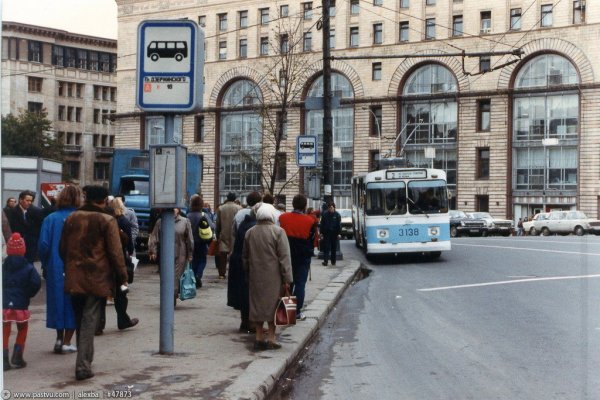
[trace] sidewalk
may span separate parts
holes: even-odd
[[[106,328],[103,335],[95,338],[94,378],[84,381],[75,381],[74,374],[76,354],[59,355],[52,353],[56,332],[45,327],[45,284],[32,302],[32,314],[24,357],[28,364],[25,369],[5,371],[4,376],[4,388],[13,392],[57,393],[67,392],[70,398],[87,397],[108,398],[112,391],[130,391],[134,397],[144,399],[262,399],[318,328],[359,268],[359,262],[352,260],[338,261],[336,267],[325,267],[314,257],[312,265],[312,279],[306,284],[306,321],[298,321],[296,326],[278,330],[278,339],[283,346],[281,350],[256,352],[252,350],[255,335],[239,333],[239,312],[226,306],[227,281],[218,279],[213,257],[209,257],[202,286],[195,299],[178,303],[175,313],[174,356],[159,355],[159,276],[154,265],[143,265],[138,268],[129,296],[129,316],[140,318],[140,324],[129,330],[119,331],[116,326],[116,314],[112,305],[108,305]],[[16,331],[14,324],[11,339],[11,354]]]

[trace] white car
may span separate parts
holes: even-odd
[[[353,229],[352,214],[352,210],[348,209],[338,209],[337,211],[341,217],[341,236],[347,239],[352,239],[354,235]]]
[[[487,232],[486,230],[485,235],[499,234],[503,236],[511,236],[513,229],[513,222],[510,220],[499,219],[492,216],[486,212],[473,212],[468,214],[471,218],[484,220],[486,223]]]
[[[553,211],[547,214],[547,215],[544,219],[538,218],[538,222],[534,224],[536,231],[541,233],[542,236],[547,236],[553,233],[564,234],[568,234],[572,233],[578,236],[588,233],[600,234],[600,221],[587,218],[587,216],[582,211],[572,210],[570,211]]]
[[[533,220],[523,222],[523,226],[524,232],[530,235],[535,236],[539,234],[543,225],[548,217],[550,213],[536,213],[532,219]]]

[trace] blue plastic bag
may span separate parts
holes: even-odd
[[[184,272],[180,278],[180,282],[179,299],[183,301],[188,299],[192,299],[196,297],[196,282],[194,274],[191,268],[189,263],[187,263]]]

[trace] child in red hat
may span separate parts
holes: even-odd
[[[28,328],[28,324],[31,314],[28,309],[30,300],[39,290],[41,286],[41,279],[36,269],[24,257],[26,248],[24,240],[19,233],[13,233],[7,243],[6,250],[8,255],[3,264],[3,363],[5,371],[13,368],[22,368],[26,366],[23,355]],[[16,322],[17,332],[12,359],[9,363],[9,341],[12,322]]]

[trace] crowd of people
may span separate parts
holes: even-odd
[[[60,354],[77,352],[75,376],[78,381],[94,377],[91,366],[94,352],[94,337],[104,332],[107,300],[113,302],[117,316],[117,328],[123,330],[136,326],[140,320],[127,314],[129,285],[133,280],[134,270],[135,244],[138,228],[135,212],[125,206],[122,198],[112,198],[104,187],[67,185],[58,195],[52,212],[48,213],[33,205],[35,194],[29,191],[22,192],[18,199],[9,198],[3,212],[3,238],[6,244],[6,256],[3,263],[3,284],[4,370],[26,366],[23,356],[30,314],[28,309],[30,300],[40,289],[41,279],[33,264],[39,257],[46,286],[46,327],[56,331],[53,352]],[[279,298],[287,292],[297,297],[297,318],[304,321],[304,302],[311,261],[320,237],[325,257],[323,265],[336,264],[336,251],[341,231],[341,217],[331,202],[323,212],[307,209],[307,198],[299,193],[292,201],[293,211],[286,213],[284,205],[276,204],[272,195],[253,192],[247,196],[245,205],[240,204],[235,193],[229,193],[225,201],[214,212],[200,194],[191,196],[187,213],[175,208],[175,259],[174,278],[177,283],[188,264],[194,272],[197,288],[201,288],[210,248],[214,249],[215,263],[220,279],[227,279],[227,305],[240,311],[240,332],[255,334],[254,347],[256,351],[279,349],[273,318]],[[158,217],[148,240],[150,261],[159,260],[161,221]],[[9,343],[12,321],[17,325],[17,337],[10,358]],[[176,306],[179,287],[176,283],[174,297]]]

